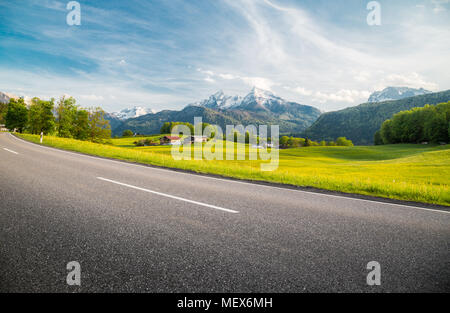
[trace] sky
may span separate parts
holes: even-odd
[[[287,100],[314,106],[324,111],[333,111],[365,102],[372,92],[390,86],[404,86],[438,91],[450,89],[450,0],[389,0],[379,1],[381,25],[368,25],[367,16],[374,10],[367,8],[370,1],[362,0],[133,0],[122,1],[116,0],[79,1],[81,25],[68,25],[67,16],[74,7],[66,8],[69,1],[49,0],[0,0],[0,91],[11,93],[21,96],[37,96],[45,99],[67,95],[74,96],[82,107],[99,106],[110,112],[133,106],[141,106],[157,110],[182,108],[188,104],[207,98],[220,89],[230,95],[246,95],[254,86],[271,91]]]

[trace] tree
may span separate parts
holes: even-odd
[[[382,145],[383,143],[383,141],[381,135],[380,130],[376,132],[374,136],[374,144],[377,145]]]
[[[354,146],[351,140],[349,140],[345,137],[339,137],[338,139],[337,137],[336,144],[338,146]]]
[[[41,104],[41,131],[45,134],[53,133],[55,124],[55,121],[53,113],[54,105],[54,100],[53,98],[49,101],[41,101],[40,106]]]
[[[103,142],[106,140],[111,138],[111,130],[110,125],[108,120],[105,120],[105,112],[99,107],[89,109],[89,116],[88,120],[89,130],[88,137],[90,141],[95,142]]]
[[[169,122],[165,122],[161,128],[160,131],[161,134],[167,134],[171,133],[171,123]]]
[[[0,124],[5,124],[6,116],[8,109],[8,104],[6,103],[0,103]]]
[[[384,144],[388,144],[395,143],[394,140],[392,133],[392,124],[393,124],[391,120],[388,120],[383,123],[380,131],[381,137],[383,141]]]
[[[128,129],[129,130],[124,130],[122,134],[122,137],[132,137],[134,135],[133,131],[132,131]]]
[[[58,102],[58,105],[56,111],[57,117],[56,121],[57,135],[60,137],[70,138],[74,137],[73,133],[74,121],[77,113],[78,107],[74,104],[76,103],[75,99],[71,97],[66,99],[63,95]]]
[[[5,123],[7,128],[11,130],[18,129],[19,132],[23,132],[23,131],[27,124],[28,118],[28,110],[25,104],[23,99],[14,100],[16,99],[10,99],[10,102],[8,106],[8,110],[6,114]]]
[[[428,121],[426,122],[425,127],[425,132],[426,136],[430,142],[438,143],[441,142],[447,142],[448,138],[448,131],[447,126],[448,122],[447,122],[444,114],[440,114],[436,112],[435,112],[434,116]]]
[[[286,148],[288,147],[288,143],[289,137],[287,136],[282,136],[280,139],[279,144],[281,148]]]
[[[29,112],[28,125],[27,129],[33,134],[39,134],[42,132],[45,134],[52,133],[54,130],[54,125],[55,125],[53,112],[54,104],[54,99],[47,101],[40,100],[39,98],[33,98],[30,107]]]
[[[449,142],[450,138],[448,128],[450,121],[450,102],[438,104],[434,106],[430,105],[426,105],[420,108],[414,108],[408,111],[403,111],[396,114],[389,120],[387,120],[383,123],[378,135],[376,143],[381,139],[383,144],[410,143],[418,143],[423,141],[436,143],[443,142]]]
[[[191,134],[194,134],[194,127],[192,124],[183,122],[165,122],[161,128],[160,131],[161,134],[168,134],[172,133],[173,128],[178,125],[183,125],[187,126],[190,130]],[[203,124],[203,129],[202,129],[203,131],[205,127],[209,125],[210,124],[204,123]]]
[[[73,138],[80,140],[87,140],[89,136],[89,112],[86,110],[80,109],[76,111],[72,133]]]

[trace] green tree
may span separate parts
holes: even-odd
[[[338,139],[337,137],[336,144],[338,146],[353,146],[353,144],[351,140],[349,140],[345,137],[339,137]]]
[[[6,120],[6,116],[8,109],[8,104],[6,103],[0,103],[0,124],[5,124]]]
[[[171,133],[171,123],[169,122],[165,122],[161,128],[160,131],[161,134],[167,134]]]
[[[380,130],[376,132],[374,136],[374,144],[377,145],[383,145],[383,142]]]
[[[71,97],[66,99],[63,95],[58,102],[56,110],[56,116],[57,114],[56,123],[57,135],[60,137],[71,138],[75,136],[73,134],[74,130],[74,120],[75,120],[78,108],[77,108],[75,99]]]
[[[280,138],[279,145],[282,148],[286,148],[288,147],[288,143],[289,137],[287,136],[283,136]]]
[[[133,131],[132,131],[128,129],[126,130],[124,130],[122,134],[122,137],[132,137],[134,135]]]
[[[95,142],[103,142],[111,138],[111,130],[110,126],[109,121],[105,119],[105,112],[99,107],[89,109],[89,116],[88,120],[89,130],[88,137],[90,141]]]
[[[90,132],[89,131],[89,112],[86,110],[82,109],[78,109],[75,114],[75,116],[72,134],[73,138],[80,140],[87,140],[89,137]]]
[[[394,115],[390,120],[386,120],[382,125],[379,131],[383,144],[410,143],[417,143],[425,141],[437,143],[440,142],[449,142],[450,138],[448,128],[450,121],[450,102],[442,103],[435,105],[426,105],[422,107],[400,112]]]
[[[29,112],[28,125],[27,129],[33,134],[39,134],[42,132],[45,134],[53,133],[54,129],[55,122],[53,113],[54,105],[54,98],[49,101],[40,100],[39,98],[33,98],[30,107]]]
[[[28,110],[25,104],[23,99],[14,100],[16,99],[10,99],[10,102],[8,106],[8,110],[6,114],[5,120],[6,128],[12,130],[16,129],[20,132],[23,132],[27,124],[28,118]]]

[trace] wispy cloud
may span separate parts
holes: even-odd
[[[81,2],[82,26],[70,28],[66,23],[66,2],[61,0],[31,0],[23,2],[14,1],[0,4],[0,32],[4,34],[0,43],[0,82],[2,90],[30,95],[55,96],[65,93],[75,96],[82,105],[102,105],[108,110],[116,110],[126,106],[138,105],[161,109],[174,109],[203,98],[219,89],[231,94],[244,94],[253,86],[270,90],[287,99],[317,106],[323,110],[332,110],[365,101],[370,92],[391,85],[422,87],[432,90],[447,89],[450,85],[450,76],[443,69],[450,67],[450,23],[448,17],[449,0],[425,0],[416,3],[406,0],[383,2],[383,23],[381,27],[370,27],[365,23],[367,12],[364,2],[354,0],[333,3],[323,0],[304,2],[278,0],[156,1],[100,2]]]

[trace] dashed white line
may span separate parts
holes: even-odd
[[[346,200],[380,204],[397,207],[439,213],[450,214],[450,211],[436,209],[432,209],[404,204],[400,204],[364,199],[342,196],[307,191],[273,186],[261,184],[257,184],[243,181],[213,177],[202,175],[198,175],[171,170],[170,168],[165,169],[165,168],[152,167],[144,165],[130,163],[118,161],[85,154],[72,152],[50,147],[48,147],[36,144],[17,137],[9,133],[10,136],[16,140],[31,145],[57,152],[69,154],[77,156],[81,156],[94,159],[107,161],[126,166],[136,166],[148,169],[149,170],[169,172],[181,175],[194,175],[201,178],[221,181],[234,184],[242,184],[280,190],[290,192],[295,192],[314,195],[315,196],[322,196]]]
[[[187,199],[180,197],[167,194],[147,189],[127,184],[108,179],[100,177],[97,177],[97,179],[108,182],[123,186],[134,189],[150,193],[169,198],[186,202],[218,210],[224,211],[230,213],[236,214],[240,212],[238,211],[232,210],[212,205],[200,202]]]
[[[9,152],[14,154],[18,154],[18,153],[9,149],[5,148],[2,148],[5,150]]]

